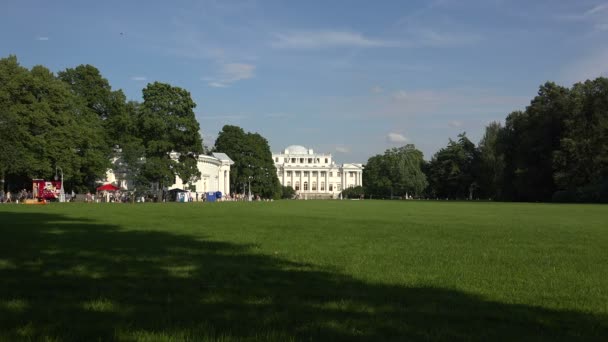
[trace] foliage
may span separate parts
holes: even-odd
[[[294,189],[290,186],[282,186],[281,189],[281,198],[284,199],[292,199],[295,197],[296,193]]]
[[[504,165],[504,155],[498,149],[499,140],[502,129],[502,125],[498,122],[492,122],[487,127],[484,135],[478,145],[479,167],[478,179],[480,198],[501,198],[502,185]]]
[[[274,164],[268,141],[258,133],[245,132],[242,128],[230,125],[225,125],[219,133],[215,143],[214,149],[225,153],[234,161],[234,165],[232,165],[230,175],[231,189],[237,192],[244,192],[248,191],[247,186],[251,183],[251,193],[260,195],[265,198],[270,198],[279,199],[281,196],[281,187]]]
[[[354,187],[349,187],[345,189],[341,192],[342,198],[351,199],[357,199],[361,198],[365,195],[365,191],[363,187],[361,186],[358,186]]]
[[[465,133],[460,133],[456,142],[450,139],[447,147],[443,148],[434,155],[428,166],[428,177],[431,188],[429,192],[433,197],[456,199],[472,199],[478,187],[477,180],[477,172],[479,156],[474,144],[467,138]]]
[[[193,182],[201,175],[196,167],[197,157],[203,150],[203,146],[199,131],[200,127],[195,117],[193,110],[196,106],[188,91],[162,83],[156,82],[147,85],[143,92],[143,101],[139,114],[139,130],[145,149],[145,162],[141,173],[144,179],[151,183],[157,183],[160,188],[174,183],[176,175],[186,182]]]
[[[377,155],[369,159],[363,172],[363,181],[366,187],[368,194],[373,197],[402,196],[406,194],[413,195],[420,195],[427,186],[427,179],[421,168],[424,162],[422,152],[416,149],[414,145],[409,144],[398,148],[393,148],[385,151],[384,155]]]
[[[11,179],[18,179],[24,176],[30,178],[52,178],[55,173],[55,166],[60,167],[66,180],[73,185],[90,185],[95,179],[104,175],[109,163],[109,150],[105,143],[103,129],[99,118],[89,111],[79,97],[72,92],[67,84],[58,79],[47,69],[41,66],[36,66],[29,70],[20,66],[14,56],[0,60],[0,106],[2,107],[0,125],[4,146],[0,151],[0,170],[7,179],[10,187]]]

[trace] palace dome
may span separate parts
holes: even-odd
[[[285,154],[308,154],[309,150],[305,147],[300,145],[289,145],[285,150]]]

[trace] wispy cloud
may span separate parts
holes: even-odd
[[[130,79],[133,81],[145,81],[148,79],[144,76],[132,76]]]
[[[463,125],[464,124],[460,121],[456,120],[453,120],[448,123],[449,127],[456,128],[461,128]]]
[[[336,146],[335,148],[336,152],[343,153],[350,153],[350,149],[348,147],[342,146]]]
[[[479,42],[483,39],[482,35],[478,33],[461,32],[451,31],[448,32],[425,28],[416,28],[409,31],[412,42],[411,45],[417,46],[440,47],[451,47],[472,45]]]
[[[218,77],[212,78],[207,77],[202,79],[203,80],[208,81],[208,85],[212,87],[220,88],[224,88],[229,86],[235,82],[252,78],[255,76],[255,65],[243,63],[222,63]]]
[[[311,49],[332,48],[355,47],[361,48],[384,47],[395,47],[400,45],[397,42],[367,37],[359,33],[346,31],[308,31],[302,32],[279,33],[275,34],[274,41],[271,42],[271,46],[275,48],[290,49]]]
[[[605,12],[608,12],[608,3],[603,3],[592,7],[585,11],[577,13],[559,14],[554,17],[558,20],[564,21],[579,22],[589,22],[596,23],[605,19]]]
[[[410,139],[399,133],[391,132],[387,134],[386,138],[388,142],[393,143],[399,144],[400,143],[406,143],[410,141]]]
[[[268,118],[280,119],[289,118],[293,118],[295,115],[288,113],[270,113],[263,115]]]
[[[594,52],[594,53],[583,57],[564,68],[562,72],[564,79],[568,82],[578,82],[596,78],[602,76],[608,76],[608,64],[605,62],[608,61],[608,48]]]
[[[245,119],[247,117],[244,115],[240,115],[236,114],[236,115],[229,114],[227,115],[210,115],[212,116],[206,115],[202,115],[199,117],[203,120],[224,121],[232,121]]]
[[[36,37],[36,40],[41,41],[48,41],[49,39],[49,37],[44,36],[43,36]]]
[[[377,85],[375,86],[373,86],[370,90],[371,93],[376,94],[382,93],[384,90],[383,88]]]

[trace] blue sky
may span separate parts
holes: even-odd
[[[0,13],[0,57],[15,53],[24,66],[45,65],[55,72],[82,64],[90,64],[98,67],[115,89],[121,88],[130,99],[141,100],[141,88],[154,81],[166,82],[189,90],[198,106],[195,110],[205,143],[210,145],[224,124],[234,124],[260,133],[268,139],[274,153],[291,144],[305,145],[321,152],[331,152],[339,162],[362,162],[390,147],[413,143],[424,152],[426,160],[463,130],[475,143],[479,140],[487,123],[505,118],[511,111],[524,109],[541,84],[549,79],[569,87],[575,82],[608,74],[608,1],[439,0],[435,1],[286,1],[260,0],[226,1],[21,1],[3,0]]]

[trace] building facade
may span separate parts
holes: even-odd
[[[201,195],[207,192],[215,192],[219,191],[223,194],[230,194],[230,168],[234,163],[225,153],[212,153],[212,156],[204,155],[198,155],[197,167],[201,174],[200,178],[193,184],[195,188],[195,192]],[[115,149],[117,156],[112,160],[113,168],[107,171],[106,176],[105,183],[113,183],[125,190],[129,190],[134,187],[127,179],[125,172],[121,171],[122,167],[120,157],[121,149]],[[176,176],[175,183],[167,188],[167,190],[178,188],[188,190],[188,184],[184,184],[182,180]],[[177,160],[179,156],[177,153],[171,153],[171,158]]]
[[[336,164],[333,160],[331,154],[321,153],[314,153],[314,151],[303,146],[295,145],[291,145],[285,149],[282,153],[273,154],[273,158],[279,180],[283,186],[291,186],[296,192],[301,199],[330,198],[338,198],[343,190],[350,187],[363,186],[362,177],[363,165],[354,163]]]
[[[199,155],[197,165],[198,169],[201,173],[200,178],[193,184],[195,188],[195,192],[201,194],[208,192],[215,192],[220,191],[223,195],[230,194],[230,166],[235,163],[224,153],[212,153],[212,156],[204,155]],[[183,180],[176,176],[176,182],[168,189],[172,189],[176,188],[188,190],[188,185],[183,183]],[[171,155],[176,159],[178,157]]]

